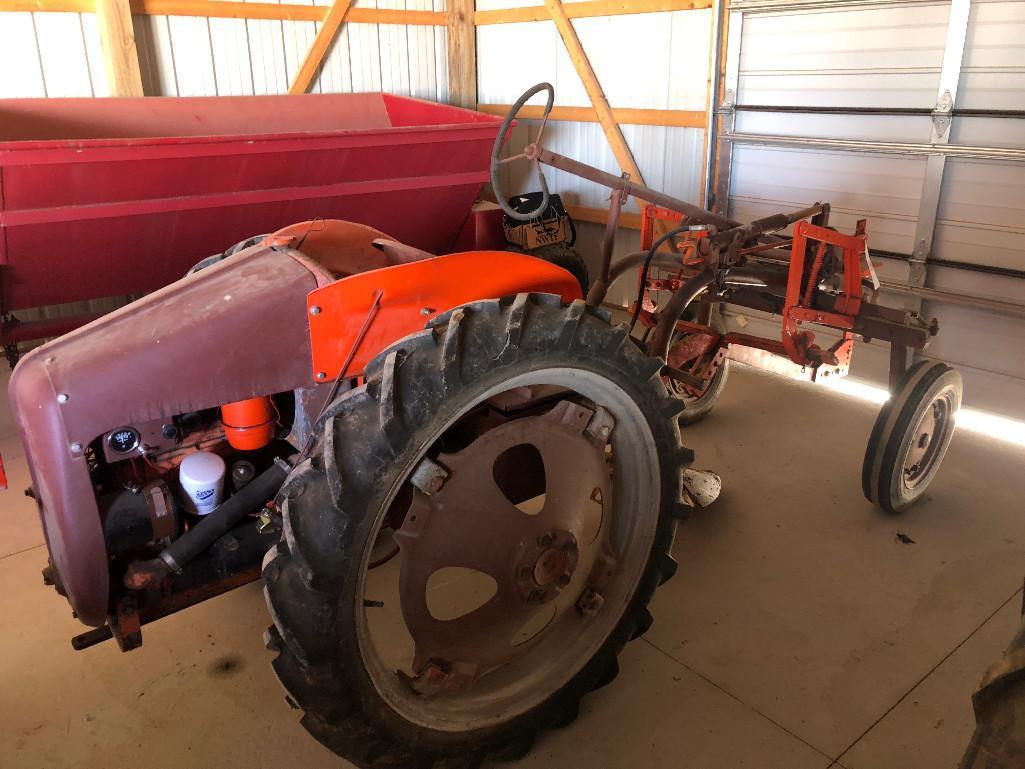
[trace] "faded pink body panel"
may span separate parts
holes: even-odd
[[[101,523],[82,448],[109,430],[269,393],[285,391],[313,384],[306,295],[331,278],[316,264],[293,252],[257,247],[164,288],[26,355],[13,373],[9,388],[11,405],[27,455],[34,488],[41,505],[44,528],[51,556],[75,611],[85,624],[104,624],[108,607],[108,567]]]

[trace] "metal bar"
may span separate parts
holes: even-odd
[[[907,370],[908,358],[908,348],[902,344],[891,342],[890,346],[888,379],[889,389],[891,393],[896,393],[900,381]]]
[[[951,0],[947,32],[935,106],[933,112],[931,145],[949,145],[951,111],[955,104],[969,20],[971,0]],[[946,160],[946,155],[933,154],[928,157],[920,198],[915,233],[915,243],[909,278],[912,285],[923,286],[926,280],[927,262],[932,249]]]
[[[986,310],[1009,316],[1025,319],[1025,304],[1001,300],[968,293],[957,293],[936,289],[882,281],[881,288],[886,291],[909,295],[932,301]]]
[[[724,90],[720,106],[721,122],[720,130],[723,138],[732,135],[735,127],[735,106],[739,84],[740,59],[743,30],[743,13],[731,9],[728,21],[726,67],[723,86]],[[729,208],[729,194],[732,166],[733,144],[717,136],[716,149],[717,153],[715,191],[710,207],[718,214],[727,216]]]
[[[934,110],[926,107],[859,107],[792,105],[763,105],[745,104],[735,105],[734,109],[739,112],[747,112],[797,114],[861,115],[906,116],[930,116]],[[949,113],[955,117],[984,117],[1020,119],[1025,118],[1025,110],[978,109],[954,108]]]
[[[937,154],[946,156],[1019,162],[1025,161],[1025,148],[982,147],[950,144],[910,143],[878,141],[779,136],[731,132],[722,134],[721,140],[737,143],[770,146],[781,146],[827,150],[876,153],[880,154],[929,155]]]
[[[852,6],[873,7],[923,5],[936,5],[947,4],[939,0],[731,0],[731,9],[747,12],[762,12],[806,10],[828,10]]]
[[[540,162],[612,189],[622,191],[637,198],[678,212],[698,222],[712,224],[724,229],[732,228],[738,226],[739,222],[712,213],[702,208],[673,197],[669,195],[600,170],[570,158],[542,149],[537,158]]]
[[[711,74],[707,104],[703,190],[702,200],[706,208],[711,208],[714,183],[714,172],[713,167],[718,134],[717,117],[720,89],[720,70],[722,55],[722,34],[725,11],[726,0],[714,0],[712,15],[712,44],[710,68]]]

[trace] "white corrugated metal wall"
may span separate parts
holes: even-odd
[[[849,230],[857,218],[869,218],[869,243],[874,250],[914,254],[929,152],[900,154],[777,144],[743,140],[743,135],[889,141],[928,144],[941,75],[951,2],[864,3],[775,3],[744,0],[733,5],[742,10],[735,133],[741,135],[734,145],[729,202],[731,214],[743,220],[820,200],[833,203],[832,225]],[[1020,301],[1025,300],[1025,163],[951,156],[946,162],[925,286]],[[994,0],[972,1],[949,142],[955,145],[1025,148],[1025,121],[1022,117],[962,116],[956,110],[1025,110],[1025,3]],[[939,319],[940,333],[926,354],[957,366],[966,378],[966,404],[1025,418],[1025,321],[974,308],[927,302],[922,314]],[[885,383],[886,353],[881,346],[862,346],[855,354],[853,374]],[[750,106],[777,107],[897,108],[889,114],[821,114],[744,111]],[[884,259],[880,278],[901,283],[911,280],[907,259]],[[898,114],[916,107],[921,114]],[[891,294],[886,302],[900,304]]]
[[[241,95],[286,93],[319,27],[318,22],[161,16],[134,16],[134,25],[145,94],[155,96]],[[108,95],[94,14],[47,12],[43,13],[3,13],[0,34],[0,98],[96,96]],[[440,101],[448,100],[447,33],[444,27],[351,22],[343,26],[310,90],[314,92],[383,91]],[[353,7],[445,11],[444,0],[356,0]],[[311,0],[310,5],[330,6],[332,0]]]
[[[612,108],[643,108],[705,111],[711,38],[711,10],[691,10],[575,19],[573,24]],[[478,99],[480,103],[509,104],[531,85],[545,80],[555,85],[557,106],[589,106],[588,97],[556,29],[551,21],[485,25],[477,29],[478,71]],[[697,204],[701,202],[704,129],[674,127],[623,125],[621,129],[647,185]],[[617,174],[621,171],[598,123],[552,122],[546,127],[544,144],[550,150]],[[608,206],[609,190],[567,174],[546,168],[549,187],[571,205],[603,208]],[[581,250],[595,270],[602,225],[579,223]],[[509,195],[539,189],[536,180],[523,173],[524,163],[507,166],[506,178]],[[521,127],[512,132],[505,153],[516,152],[526,143],[526,131],[536,131],[537,121],[521,121]],[[617,254],[637,250],[638,232],[622,229],[617,240]],[[528,4],[512,0],[477,0],[477,10],[491,10]],[[611,302],[623,302],[629,299],[626,279],[608,296]],[[637,212],[636,203],[631,199],[624,210]]]

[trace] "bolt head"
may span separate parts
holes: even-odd
[[[434,308],[428,307],[422,307],[419,313],[423,316],[429,316],[435,312]]]
[[[317,381],[322,381],[326,379],[327,375],[326,374],[326,372],[317,372],[316,377]]]
[[[83,447],[80,442],[73,442],[70,447],[73,453],[77,453],[81,452]]]
[[[60,393],[57,397],[57,402],[63,404],[69,402],[69,395],[66,393]]]
[[[322,310],[320,306],[313,305],[315,306],[311,306],[309,311],[311,315],[318,315],[320,314]]]

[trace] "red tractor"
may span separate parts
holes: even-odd
[[[739,249],[810,214],[806,210],[743,226],[612,176],[615,207],[633,191],[712,228],[695,245],[702,264],[659,312],[648,349],[599,308],[612,277],[610,237],[589,296],[570,271],[528,254],[492,251],[432,256],[365,226],[341,221],[304,222],[247,243],[180,280],[25,355],[11,376],[10,397],[26,452],[51,558],[44,575],[91,630],[72,640],[81,649],[113,637],[124,651],[141,645],[143,625],[262,577],[272,623],[264,636],[276,671],[312,735],[359,766],[476,767],[486,756],[520,756],[540,731],[572,721],[582,695],[612,680],[623,644],[648,629],[650,596],[677,568],[669,552],[678,520],[717,494],[716,478],[687,469],[693,456],[681,443],[680,417],[687,404],[667,389],[667,380],[698,387],[706,374],[665,365],[665,350],[684,311],[701,292],[708,301],[726,287]],[[562,158],[559,165],[607,183],[601,172]],[[497,140],[491,166],[496,180],[509,116]],[[535,215],[503,204],[507,214],[522,222]]]
[[[621,646],[648,627],[650,595],[676,568],[668,552],[683,505],[680,478],[692,455],[681,444],[677,417],[685,405],[667,393],[659,374],[663,362],[650,358],[601,311],[585,306],[577,280],[566,270],[524,253],[472,252],[433,257],[361,225],[327,220],[283,230],[24,356],[12,376],[9,393],[30,466],[51,559],[45,575],[91,629],[72,642],[80,649],[113,636],[125,651],[141,644],[141,626],[262,576],[272,624],[265,635],[275,669],[313,736],[355,763],[367,766],[473,765],[485,754],[522,752],[539,730],[570,721],[582,695],[612,678]]]

